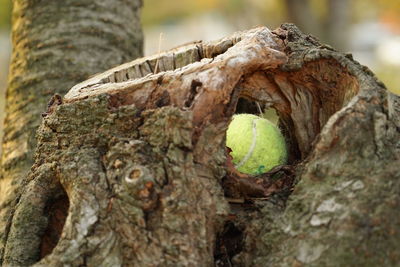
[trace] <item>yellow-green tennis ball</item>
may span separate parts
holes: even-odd
[[[232,150],[231,155],[236,169],[241,172],[254,175],[264,173],[270,170],[275,166],[285,164],[287,160],[287,150],[285,140],[281,132],[274,124],[267,120],[251,114],[240,114],[234,116],[227,130],[226,142],[226,146]]]

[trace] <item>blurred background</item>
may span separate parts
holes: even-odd
[[[145,37],[145,55],[150,55],[162,50],[166,50],[182,44],[197,40],[214,40],[225,36],[239,30],[243,30],[262,25],[274,29],[284,22],[294,22],[303,32],[313,34],[324,42],[343,52],[351,52],[354,58],[364,65],[368,66],[386,85],[390,91],[400,94],[400,0],[188,0],[182,1],[160,0],[144,0],[144,7],[142,13],[142,20]],[[11,0],[0,0],[0,138],[4,112],[4,94],[6,85],[9,59],[11,49],[10,40],[10,24]]]

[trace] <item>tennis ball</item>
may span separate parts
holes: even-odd
[[[252,175],[264,173],[270,170],[275,166],[285,164],[287,160],[287,152],[285,140],[279,129],[274,124],[267,120],[252,114],[240,114],[234,116],[228,128],[226,138],[226,146],[232,150],[231,154],[233,163],[238,171]]]

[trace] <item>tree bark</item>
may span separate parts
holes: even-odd
[[[33,152],[36,145],[35,133],[41,120],[41,114],[46,108],[48,100],[54,93],[65,94],[70,87],[94,74],[142,55],[142,34],[140,24],[139,12],[141,1],[71,1],[51,1],[15,0],[13,9],[12,36],[13,49],[6,100],[6,115],[4,127],[0,176],[0,262],[15,264],[31,262],[39,258],[28,253],[18,259],[7,258],[4,254],[15,206],[19,202],[23,186],[27,181],[27,174],[34,161]]]
[[[399,263],[400,216],[392,210],[400,205],[400,179],[397,166],[400,159],[400,99],[386,90],[370,71],[351,58],[319,43],[315,38],[302,34],[293,24],[286,24],[272,32],[263,27],[239,33],[216,42],[193,44],[121,65],[73,87],[63,99],[56,97],[47,112],[38,132],[38,147],[35,161],[12,219],[5,255],[8,262],[33,263],[42,248],[47,246],[46,234],[61,228],[54,215],[69,210],[56,247],[38,262],[37,266],[85,265],[128,266],[298,266],[307,265],[318,266],[395,265]],[[289,148],[289,162],[294,174],[294,191],[287,200],[287,191],[260,198],[249,195],[234,200],[223,187],[229,176],[225,143],[225,132],[240,97],[275,109]],[[280,168],[273,179],[282,179],[287,168]],[[21,253],[29,253],[30,258],[20,261]]]

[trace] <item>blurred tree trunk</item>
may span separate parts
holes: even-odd
[[[327,21],[328,43],[334,47],[343,51],[347,51],[349,43],[348,38],[349,32],[349,28],[351,24],[351,0],[328,0],[328,16]]]
[[[348,48],[348,28],[350,24],[351,14],[351,1],[347,0],[331,0],[325,1],[326,5],[327,13],[325,17],[318,17],[315,10],[313,10],[310,0],[285,0],[288,14],[288,20],[296,24],[304,32],[317,36],[337,49],[345,52]]]
[[[58,93],[64,95],[70,87],[94,74],[142,55],[142,36],[139,13],[142,1],[138,0],[128,1],[110,1],[106,0],[86,1],[52,1],[16,0],[13,3],[12,28],[12,39],[13,49],[6,100],[6,117],[4,127],[0,176],[0,261],[12,265],[32,262],[38,259],[38,255],[23,252],[17,259],[4,254],[9,237],[10,226],[14,215],[15,205],[19,202],[21,194],[27,181],[27,174],[33,163],[33,151],[36,145],[35,133],[51,95]],[[36,248],[36,240],[31,240],[32,247]]]
[[[325,37],[325,33],[321,31],[324,29],[312,8],[311,5],[310,0],[286,0],[286,6],[288,14],[288,21],[293,23],[297,25],[304,32],[309,33],[315,35],[313,36]]]
[[[400,205],[400,179],[398,168],[400,157],[400,98],[387,91],[369,70],[345,55],[319,43],[315,38],[302,34],[293,24],[286,24],[272,32],[262,27],[239,33],[215,42],[192,44],[127,63],[107,71],[73,87],[63,99],[55,97],[38,131],[38,147],[34,163],[11,221],[4,259],[5,263],[26,265],[39,261],[36,266],[178,266],[300,266],[310,264],[316,266],[394,266],[400,262],[400,214],[392,211]],[[257,177],[238,177],[228,164],[225,143],[225,131],[240,98],[274,108],[279,116],[279,122],[289,146],[290,165]],[[62,231],[53,244],[49,234]]]

